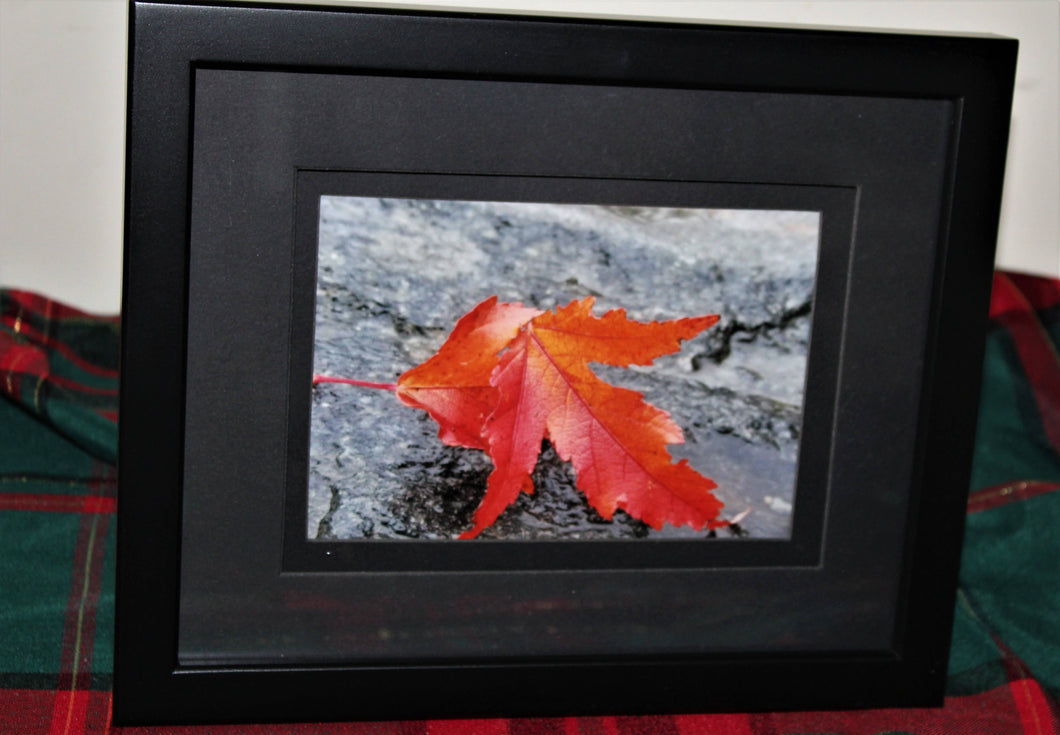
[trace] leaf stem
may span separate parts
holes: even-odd
[[[337,377],[318,375],[314,374],[313,381],[314,386],[320,383],[338,383],[370,388],[381,389],[393,391],[397,390],[397,384],[393,383],[382,383]]]

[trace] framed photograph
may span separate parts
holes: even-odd
[[[944,687],[1017,47],[1010,39],[309,7],[131,3],[114,721],[121,723],[375,719],[764,710],[938,704]]]

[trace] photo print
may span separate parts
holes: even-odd
[[[790,537],[820,225],[818,212],[322,196],[320,201],[307,538],[321,541],[452,539],[578,540],[652,538],[784,539]],[[448,392],[440,405],[420,405],[422,382],[460,380],[461,371],[475,371],[476,394]],[[532,458],[527,473],[512,471],[513,455]]]

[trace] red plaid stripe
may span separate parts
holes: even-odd
[[[112,730],[84,730],[93,733],[113,732],[117,735],[300,735],[786,735],[880,735],[884,733],[907,733],[911,735],[1014,735],[1057,735],[1057,723],[1040,688],[1034,681],[1023,680],[972,696],[947,698],[945,708],[792,713],[688,715],[629,717],[498,719],[405,722],[296,724],[288,725],[238,725],[116,728]]]
[[[66,735],[103,735],[110,732],[119,732],[109,727],[111,692],[91,691],[81,691],[70,697],[69,693],[59,693],[52,691],[17,689],[0,689],[0,733],[7,735],[41,735],[55,733]],[[55,721],[53,715],[58,702],[65,699],[73,700],[68,708],[72,713],[68,726],[65,720],[61,723]]]
[[[102,388],[85,385],[71,379],[56,375],[52,375],[48,377],[49,384],[61,389],[80,392],[91,395],[117,397],[119,392],[117,388]]]
[[[89,496],[79,495],[58,495],[27,493],[0,493],[0,511],[27,511],[96,514],[113,514],[116,510],[116,499],[112,497],[93,495]]]
[[[967,506],[968,514],[980,512],[1011,503],[1024,500],[1060,489],[1060,483],[1052,482],[1017,481],[981,489],[970,494]]]

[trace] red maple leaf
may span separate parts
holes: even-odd
[[[497,390],[490,382],[490,376],[498,361],[498,355],[517,334],[521,326],[541,312],[517,303],[502,303],[494,296],[478,305],[460,319],[439,351],[425,362],[401,375],[396,387],[397,396],[404,404],[427,411],[440,425],[439,437],[444,444],[488,450],[488,445],[482,434],[483,423],[495,406]]]
[[[644,401],[640,393],[606,384],[590,371],[590,361],[620,366],[651,364],[656,357],[679,351],[681,343],[719,321],[717,314],[648,324],[629,320],[621,308],[598,318],[592,315],[593,298],[576,301],[549,313],[514,304],[499,303],[493,296],[463,317],[435,356],[400,377],[395,390],[403,403],[426,410],[439,424],[443,443],[486,450],[494,464],[483,500],[474,515],[474,525],[460,537],[471,539],[487,527],[523,492],[533,493],[531,476],[544,438],[549,438],[562,460],[571,461],[577,474],[577,485],[592,506],[607,520],[620,509],[658,529],[665,523],[714,528],[728,524],[717,519],[722,505],[712,493],[716,483],[694,471],[686,460],[675,463],[665,446],[684,441],[681,429],[669,419],[669,414]]]

